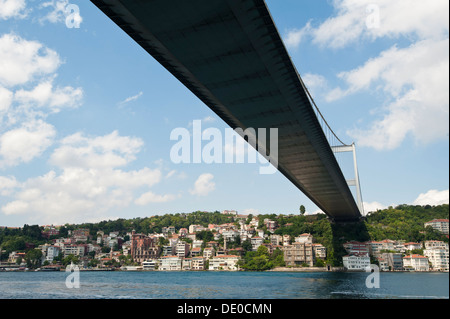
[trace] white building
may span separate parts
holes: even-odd
[[[307,243],[312,244],[313,242],[313,237],[312,235],[308,233],[304,233],[297,237],[295,237],[295,242],[302,243]]]
[[[239,270],[239,268],[237,264],[240,258],[239,256],[231,255],[221,255],[211,258],[209,261],[209,270],[214,270],[235,271]]]
[[[175,256],[164,256],[166,257],[162,257],[159,261],[160,262],[158,270],[163,271],[181,271],[182,269],[182,262],[183,258]]]
[[[256,236],[250,239],[252,247],[252,251],[257,251],[257,250],[262,243],[263,245],[264,239],[262,237]]]
[[[143,270],[147,270],[149,271],[151,270],[155,270],[157,266],[157,260],[150,260],[146,261],[143,261],[142,264]]]
[[[447,219],[435,219],[424,224],[425,227],[430,226],[436,230],[437,230],[444,234],[449,235],[449,220]]]
[[[346,269],[351,270],[359,270],[357,271],[365,270],[370,267],[370,257],[367,255],[348,255],[343,257],[343,264]]]
[[[428,258],[431,263],[432,269],[435,271],[441,271],[448,272],[449,270],[449,250],[442,247],[442,248],[437,247],[435,248],[425,249],[424,251],[424,255]]]
[[[428,258],[424,256],[413,254],[415,255],[411,255],[403,257],[403,265],[404,269],[408,269],[418,271],[429,271],[429,265]]]
[[[59,247],[55,246],[49,246],[47,249],[47,253],[46,260],[50,262],[52,262],[56,256],[57,258],[60,252],[61,251]]]
[[[181,241],[177,243],[176,248],[176,256],[181,257],[186,257],[189,255],[190,249],[190,245],[187,243],[183,241]]]

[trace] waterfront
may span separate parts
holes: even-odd
[[[80,288],[66,288],[66,279],[69,274],[64,272],[2,272],[0,276],[0,299],[449,299],[449,273],[380,273],[380,288],[366,288],[367,273],[339,273],[251,272],[80,272]]]

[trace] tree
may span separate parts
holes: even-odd
[[[40,266],[41,262],[42,255],[42,251],[38,249],[31,249],[26,253],[25,258],[27,265],[28,268],[36,268]]]
[[[304,215],[306,211],[306,210],[304,205],[301,205],[300,207],[300,211],[301,215]]]

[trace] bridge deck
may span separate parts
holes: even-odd
[[[295,67],[290,58],[264,0],[150,0],[90,0],[228,124],[231,128],[279,128],[279,140],[278,170],[330,217],[337,221],[354,220],[360,218],[360,213],[340,168],[318,121]]]

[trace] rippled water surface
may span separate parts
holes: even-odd
[[[62,272],[0,272],[0,299],[118,299],[122,298],[139,299],[324,299],[347,298],[382,299],[390,298],[405,299],[449,299],[449,273],[380,273],[380,288],[370,289],[366,287],[367,273],[305,273],[283,272],[130,272],[80,272],[80,288],[66,288],[66,279],[69,274]]]

